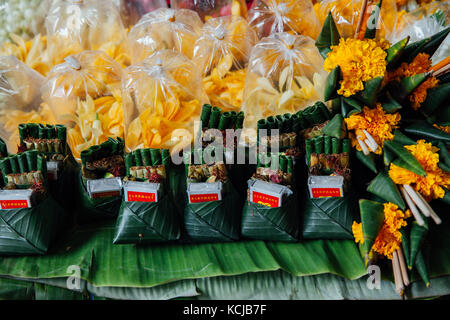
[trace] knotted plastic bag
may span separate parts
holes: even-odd
[[[330,10],[336,24],[341,37],[346,38],[354,38],[360,14],[363,1],[361,0],[324,0],[314,4],[314,9],[322,26]],[[377,30],[377,38],[389,38],[395,27],[397,20],[398,12],[395,0],[383,0],[381,7],[381,16],[378,23]],[[366,10],[366,15],[368,18],[379,1],[377,1],[372,3],[370,0]],[[364,24],[362,30],[365,30]]]
[[[245,67],[247,63],[252,48],[257,40],[256,34],[249,26],[244,18],[236,16],[226,16],[228,17],[213,18],[206,22],[202,29],[202,34],[195,44],[193,60],[201,70],[204,76],[203,85],[208,96],[212,104],[221,108],[226,111],[234,110],[239,111],[243,98],[243,92],[246,73]]]
[[[245,0],[171,0],[171,7],[175,9],[190,9],[196,11],[203,20],[206,21],[212,18],[223,16],[228,16],[230,15],[246,17],[247,15],[247,8]]]
[[[164,0],[113,0],[119,8],[123,23],[127,27],[135,25],[139,20],[142,16],[149,12],[153,11],[159,8],[167,8],[168,1]]]
[[[323,99],[323,89],[327,73],[323,69],[323,60],[314,44],[314,40],[308,37],[299,35],[292,35],[288,33],[277,33],[261,40],[252,51],[248,67],[244,93],[244,100],[242,108],[246,115],[243,127],[250,128],[255,127],[256,122],[260,119],[277,114],[294,113],[317,101]]]
[[[126,37],[126,31],[122,23],[118,7],[113,4],[110,0],[58,0],[53,3],[46,17],[45,24],[47,34],[48,50],[54,64],[61,63],[66,56],[78,53],[84,50],[103,50],[112,55],[124,55],[126,50],[124,46]],[[116,47],[120,45],[123,47],[118,50]]]
[[[319,34],[321,26],[314,12],[312,4],[310,0],[255,0],[248,14],[248,20],[251,26],[256,29],[259,37],[262,38],[274,33],[285,32],[307,35],[315,39]]]
[[[165,8],[160,8],[143,16],[135,26],[130,31],[128,37],[132,63],[135,64],[143,60],[150,55],[159,50],[168,49],[174,49],[181,52],[189,58],[192,58],[193,49],[195,42],[200,34],[203,23],[197,13],[191,10],[183,9],[177,10]]]
[[[53,123],[53,118],[51,112],[48,108],[40,108],[41,98],[40,90],[45,78],[37,72],[27,66],[16,58],[11,56],[0,56],[0,136],[6,141],[9,152],[16,152],[19,141],[19,136],[17,130],[18,125],[22,123],[40,122],[49,123]]]
[[[134,150],[138,148],[168,148],[172,149],[180,147],[180,143],[184,145],[192,143],[193,121],[198,118],[203,104],[209,102],[201,83],[201,74],[198,68],[185,56],[173,50],[163,50],[155,53],[140,63],[126,68],[122,83],[122,92],[123,92],[127,151]],[[175,137],[178,131],[180,137]]]
[[[68,141],[75,159],[79,160],[81,151],[93,145],[97,145],[111,137],[123,137],[123,113],[120,87],[122,70],[119,64],[102,51],[85,51],[79,54],[67,57],[65,62],[54,67],[46,78],[42,91],[44,103],[50,107],[58,123],[68,125]]]

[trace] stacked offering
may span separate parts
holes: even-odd
[[[128,153],[125,157],[125,163],[126,173],[123,186],[124,196],[116,224],[115,234],[113,242],[116,244],[129,243],[143,243],[164,242],[173,240],[177,240],[180,236],[180,226],[177,211],[167,183],[167,177],[166,170],[170,170],[171,166],[171,162],[169,150],[165,149],[138,149],[131,153]]]
[[[102,219],[112,218],[116,217],[121,203],[122,185],[121,177],[125,176],[125,164],[123,155],[125,142],[120,138],[114,139],[110,138],[100,145],[95,145],[81,152],[81,170],[79,175],[78,188],[78,199],[77,204],[79,205],[78,212],[80,222]]]

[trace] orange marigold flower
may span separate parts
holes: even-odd
[[[328,53],[328,55],[324,63],[324,70],[331,71],[339,65],[343,75],[343,80],[340,81],[340,87],[338,94],[348,97],[364,89],[364,82],[380,76],[384,76],[386,69],[386,50],[389,46],[389,42],[382,40],[378,41],[371,39],[367,39],[361,40],[350,38],[345,39],[341,38],[338,46],[331,46],[332,51]]]
[[[438,84],[439,80],[434,77],[431,77],[426,80],[420,85],[416,88],[410,96],[410,101],[412,102],[412,106],[414,110],[417,110],[425,100],[427,96],[427,91],[428,89],[436,87]]]
[[[440,126],[436,124],[433,124],[433,126],[442,131],[448,134],[450,134],[450,126]]]
[[[442,188],[450,188],[450,173],[445,172],[440,168],[438,167],[439,155],[437,152],[440,149],[435,147],[430,143],[426,143],[425,140],[419,140],[416,145],[405,146],[419,162],[426,172],[425,176],[418,175],[408,170],[391,163],[390,166],[389,175],[395,184],[407,184],[412,186],[416,191],[421,193],[428,202],[434,199],[442,198],[445,194],[445,190]]]
[[[359,131],[366,130],[372,136],[379,146],[383,146],[385,140],[392,140],[394,137],[392,130],[399,127],[397,125],[401,118],[400,113],[389,114],[385,113],[380,104],[377,104],[376,108],[371,109],[371,108],[364,107],[362,112],[354,114],[347,118],[345,120],[348,130],[354,130],[359,132],[357,133],[365,138],[363,133]],[[355,135],[350,135],[352,141],[352,145],[356,146],[357,150],[361,151],[361,147],[357,141]],[[382,150],[379,147],[375,154],[381,154]]]
[[[384,223],[382,227],[375,240],[372,250],[389,258],[392,259],[392,255],[393,251],[399,249],[402,240],[402,236],[399,230],[407,224],[405,219],[411,216],[410,210],[403,211],[398,209],[398,206],[394,204],[389,202],[384,204]]]
[[[364,243],[364,239],[362,229],[362,223],[357,223],[355,220],[352,225],[352,230],[355,240],[356,243],[360,243],[362,244]]]

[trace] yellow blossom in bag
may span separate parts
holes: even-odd
[[[411,185],[416,191],[421,193],[427,201],[434,199],[442,198],[445,194],[445,190],[442,188],[450,188],[450,173],[443,171],[438,165],[439,159],[439,155],[437,152],[440,148],[435,147],[430,143],[426,143],[425,140],[418,140],[416,145],[405,146],[417,160],[426,172],[426,176],[420,176],[408,170],[391,163],[389,170],[389,175],[393,182],[400,185],[405,184]]]

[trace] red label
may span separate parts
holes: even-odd
[[[215,193],[211,194],[202,194],[190,195],[190,203],[199,203],[204,202],[217,201],[219,200],[219,196],[218,193]]]
[[[120,196],[120,191],[109,191],[111,192],[107,192],[93,193],[92,196],[93,199],[98,198],[111,197]]]
[[[128,197],[127,201],[140,202],[156,202],[156,195],[155,193],[137,192],[132,191],[128,191],[127,193]]]
[[[253,191],[253,195],[252,202],[256,203],[270,207],[279,207],[280,199],[277,197],[258,192]]]
[[[341,197],[341,189],[339,188],[312,188],[312,194],[313,198],[328,197]]]
[[[29,208],[29,206],[27,200],[0,200],[0,205],[1,209],[14,209],[25,208]]]

